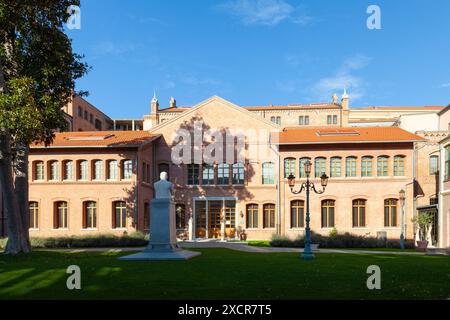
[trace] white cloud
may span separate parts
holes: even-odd
[[[368,65],[371,59],[366,56],[358,54],[346,59],[338,69],[331,75],[318,80],[311,88],[312,93],[316,99],[326,99],[334,93],[341,93],[345,87],[349,94],[350,99],[355,100],[362,98],[365,94],[366,81],[363,78],[354,74],[355,71],[362,69]]]
[[[95,54],[102,55],[119,55],[135,51],[137,46],[131,43],[124,44],[120,44],[109,41],[102,41],[93,46],[93,50]]]
[[[274,26],[284,21],[289,21],[298,24],[306,24],[312,19],[309,16],[299,13],[299,8],[296,8],[284,0],[231,0],[218,6],[218,8],[236,17],[245,25],[259,25]]]
[[[450,83],[445,83],[440,86],[444,88],[450,87]]]

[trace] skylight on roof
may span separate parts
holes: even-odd
[[[114,134],[108,134],[110,135],[96,136],[80,136],[66,137],[65,140],[72,141],[99,141],[108,139],[114,137]]]
[[[361,134],[358,131],[352,130],[338,129],[334,129],[336,130],[318,130],[317,133],[318,136],[356,136]]]

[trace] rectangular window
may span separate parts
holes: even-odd
[[[356,157],[347,157],[346,160],[346,176],[349,177],[356,177]]]
[[[244,168],[244,164],[242,163],[237,163],[233,164],[233,182],[231,182],[235,185],[243,185],[244,183],[244,175],[245,173]]]
[[[304,123],[305,125],[309,125],[309,116],[305,116],[305,120]]]
[[[230,166],[230,165],[226,163],[223,163],[218,165],[218,184],[221,185],[227,185],[229,184]]]
[[[304,116],[299,116],[299,125],[304,125]]]
[[[262,168],[262,175],[263,173],[262,182],[264,184],[274,184],[274,164],[272,163],[263,163]]]
[[[337,124],[338,120],[337,122],[338,118],[337,115],[334,115],[333,118],[333,124]]]
[[[84,111],[84,119],[87,120],[88,120],[88,112],[86,111]]]
[[[446,158],[445,159],[445,178],[446,180],[450,180],[450,146],[447,146],[445,149]]]
[[[54,181],[59,180],[59,166],[57,161],[52,161],[50,164],[50,180]]]
[[[37,202],[30,202],[29,205],[29,216],[30,214],[29,220],[30,218],[29,224],[29,228],[32,229],[38,229],[39,227],[39,218],[38,220],[39,214],[39,206]]]
[[[54,228],[57,229],[67,229],[68,225],[68,214],[67,210],[68,210],[67,202],[58,202],[55,204],[56,216],[54,219]]]
[[[384,156],[380,156],[377,160],[377,175],[380,176],[388,176],[388,157]]]
[[[198,185],[199,183],[199,165],[197,164],[188,164],[187,168],[188,178],[187,184],[190,185]]]
[[[330,125],[332,124],[332,117],[333,116],[329,115],[327,117],[327,124]]]
[[[64,165],[64,180],[72,180],[73,178],[73,162],[71,161],[66,161]]]
[[[299,177],[302,178],[306,178],[306,173],[305,166],[308,161],[312,161],[311,160],[310,158],[301,158],[299,161]]]
[[[81,117],[83,116],[83,112],[81,106],[78,106],[78,116]]]
[[[212,165],[207,164],[203,164],[202,169],[202,185],[214,185],[214,166]]]
[[[85,229],[92,228],[96,228],[97,226],[96,221],[97,223],[97,209],[96,202],[90,201],[89,202],[85,202],[84,207],[85,212],[84,213],[84,227]]]
[[[435,175],[438,173],[439,167],[439,157],[437,156],[430,156],[429,161],[429,174],[431,175]]]
[[[361,167],[361,176],[364,177],[371,177],[372,175],[373,158],[371,157],[364,157],[362,158]]]
[[[341,175],[341,158],[337,157],[332,157],[330,163],[330,173],[331,177],[340,177]]]
[[[117,201],[119,202],[114,202],[114,211],[113,224],[113,228],[117,229],[118,228],[125,228],[127,227],[126,220],[126,211],[127,213],[126,203],[123,201]]]
[[[92,125],[93,122],[93,115],[91,114],[89,114],[89,120]]]

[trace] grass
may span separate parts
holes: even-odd
[[[0,256],[0,299],[203,299],[446,299],[450,298],[450,258],[441,256],[415,256],[372,254],[317,254],[315,261],[301,261],[298,254],[288,253],[255,254],[224,249],[201,249],[202,255],[189,261],[160,262],[148,261],[134,262],[116,260],[120,256],[131,253],[86,253],[40,252],[15,257],[7,256]],[[69,265],[77,265],[81,268],[82,278],[82,290],[69,291],[66,287],[67,276],[66,270]],[[366,283],[368,276],[366,270],[369,265],[378,265],[381,269],[381,290],[367,290]]]

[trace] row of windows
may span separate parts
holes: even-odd
[[[102,124],[100,120],[97,119],[96,118],[94,122],[94,117],[92,113],[90,113],[86,110],[85,109],[83,113],[83,110],[81,106],[78,106],[78,116],[79,118],[83,118],[87,121],[88,121],[92,124],[94,124],[96,129],[98,130],[102,130]]]
[[[61,161],[53,160],[47,162],[48,174],[48,180],[53,181],[60,181],[60,166],[62,163],[62,180],[66,181],[83,180],[81,181],[94,180],[103,180],[103,176],[104,172],[103,168],[104,164],[104,160],[91,160],[91,174],[89,174],[89,160],[80,160],[76,161],[77,170],[74,169],[75,162],[71,160],[67,160]],[[119,176],[119,161],[115,160],[106,160],[106,178],[109,180],[118,180]],[[132,178],[133,168],[133,161],[128,159],[120,161],[121,171],[121,179],[125,180],[129,180]],[[33,164],[33,181],[45,181],[44,161],[35,161]]]
[[[306,214],[305,209],[305,201],[301,200],[292,200],[290,206],[290,228],[305,228],[305,218]],[[330,228],[335,227],[335,200],[328,200],[330,199],[321,201],[321,224],[322,228]],[[357,199],[352,201],[352,223],[353,227],[366,227],[366,199]],[[384,227],[398,227],[398,222],[397,212],[398,210],[398,199],[386,199],[384,202]],[[259,215],[259,206],[256,204],[248,204],[246,208],[246,228],[259,228],[259,223],[258,219]],[[265,204],[263,207],[263,228],[275,228],[275,204]]]
[[[445,149],[445,180],[450,180],[450,146],[447,146]]]
[[[336,115],[328,115],[327,118],[327,124],[330,125],[337,125],[338,121],[338,116]],[[310,120],[309,116],[299,116],[298,120],[298,124],[301,125],[308,125],[310,124]],[[279,116],[273,116],[270,118],[271,122],[281,125],[281,117]]]
[[[84,202],[83,201],[82,224],[83,229],[97,228],[98,209],[97,202],[93,201],[88,201]],[[53,229],[68,229],[68,204],[64,201],[59,201],[54,203],[53,212]],[[127,226],[126,220],[127,216],[127,207],[125,201],[115,201],[112,206],[112,228],[115,229],[126,228]],[[39,206],[38,202],[29,202],[30,225],[30,229],[39,229]]]
[[[368,177],[373,176],[373,169],[374,157],[370,156],[365,156],[361,158],[361,177]],[[353,156],[345,157],[345,177],[357,177],[357,157]],[[332,157],[330,160],[330,177],[339,177],[343,176],[342,163],[342,157]],[[389,176],[389,156],[378,156],[376,160],[377,162],[377,176]],[[394,176],[405,176],[405,156],[401,155],[394,156],[393,172]],[[324,173],[326,173],[326,157],[316,157],[314,160],[314,169],[315,177],[319,177]],[[284,161],[284,176],[286,179],[290,175],[296,175],[296,158],[286,158]],[[312,162],[311,158],[305,157],[299,159],[299,178],[306,178],[305,165],[308,161]]]
[[[231,184],[236,185],[243,185],[244,183],[245,172],[243,163],[237,163],[233,164],[221,163],[222,164],[215,165],[205,164],[201,165],[195,164],[189,164],[187,167],[187,185],[199,185],[201,182],[201,185],[215,185],[217,180],[217,185],[227,185]]]

